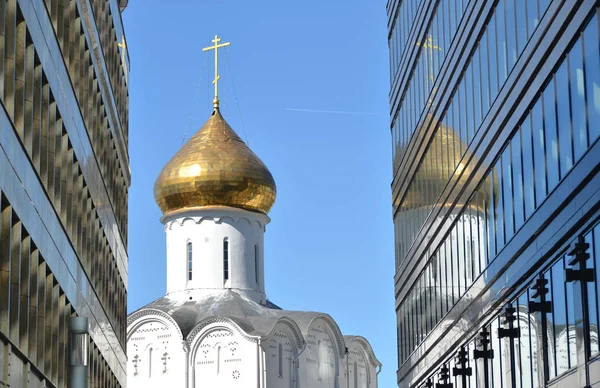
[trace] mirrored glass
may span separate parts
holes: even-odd
[[[514,233],[513,204],[514,199],[513,195],[512,184],[513,180],[512,176],[511,155],[511,147],[507,146],[503,152],[501,157],[502,171],[502,181],[503,197],[504,209],[505,237],[507,242],[513,235]]]
[[[568,342],[568,368],[574,368],[577,364],[577,337],[576,333],[575,300],[574,286],[580,287],[580,284],[575,284],[574,282],[565,283],[567,314],[568,326],[567,330]],[[581,299],[577,299],[579,304]]]
[[[489,68],[488,74],[489,78],[489,84],[490,106],[496,98],[498,91],[498,83],[499,63],[497,50],[496,31],[496,20],[493,16],[490,20],[486,31],[487,35],[488,60]]]
[[[482,70],[479,75],[481,84],[481,90],[482,120],[486,115],[490,106],[490,88],[489,77],[490,73],[488,63],[488,41],[487,32],[485,32],[481,38],[479,45],[480,69]]]
[[[528,40],[527,29],[527,2],[523,0],[514,0],[516,8],[515,11],[516,17],[517,39],[517,53],[521,53],[526,45]]]
[[[466,104],[465,108],[466,120],[467,136],[469,143],[473,138],[475,132],[474,125],[474,115],[473,90],[472,63],[467,69],[465,73],[465,85],[464,87]]]
[[[512,163],[512,173],[513,183],[515,223],[515,230],[518,230],[524,222],[524,203],[523,182],[522,163],[521,136],[521,132],[520,130],[516,132],[511,141],[512,153],[511,151]]]
[[[472,60],[473,91],[474,120],[474,133],[476,133],[482,121],[482,99],[481,82],[480,59],[480,52],[479,47],[475,53]]]
[[[596,296],[596,282],[587,282],[589,324],[590,326],[590,346],[591,354],[595,354],[599,351],[598,344],[598,302]],[[585,237],[585,242],[589,244],[589,249],[590,257],[587,261],[586,266],[593,269],[595,271],[596,260],[595,259],[595,252],[593,231],[589,231]]]
[[[543,125],[542,106],[541,99],[538,99],[531,112],[531,118],[533,141],[534,167],[535,177],[536,206],[539,206],[546,197],[547,193],[546,188],[546,177],[545,154],[544,126]]]
[[[528,32],[527,35],[530,39],[539,23],[539,12],[538,7],[537,0],[526,0],[527,16],[527,30]]]
[[[498,89],[499,91],[506,80],[508,73],[508,49],[506,29],[505,6],[506,0],[500,0],[495,9],[495,15],[497,34],[497,39],[496,43],[497,47],[499,79]]]
[[[517,46],[517,32],[515,8],[515,2],[520,3],[524,0],[505,0],[506,33],[507,55],[507,65],[508,73],[510,72],[516,63],[518,57]]]
[[[580,38],[574,45],[568,55],[570,78],[569,76],[572,117],[574,148],[574,157],[576,161],[580,159],[583,154],[587,149],[587,134],[585,104],[585,83],[583,67],[582,50],[582,42]]]
[[[551,298],[553,305],[552,311],[553,331],[554,338],[552,340],[553,345],[549,352],[553,354],[555,365],[554,371],[550,373],[552,377],[557,376],[565,372],[569,369],[569,348],[568,337],[567,314],[567,303],[565,295],[564,262],[562,258],[551,268],[552,284],[552,291]]]
[[[547,181],[548,192],[551,192],[555,188],[559,180],[558,144],[556,122],[556,114],[555,95],[554,80],[552,79],[546,86],[543,92],[543,103],[544,117],[545,139],[546,159]]]
[[[595,280],[594,284],[596,288],[595,291],[595,299],[597,303],[597,316],[595,322],[596,326],[591,328],[592,334],[591,336],[593,353],[600,352],[600,342],[599,338],[600,330],[600,223],[594,227],[593,232],[593,245],[592,245],[594,260],[595,276]]]
[[[495,219],[496,241],[496,254],[503,247],[505,242],[504,225],[504,210],[503,206],[504,202],[502,186],[502,166],[501,161],[499,158],[495,165],[493,171],[494,192],[498,194],[498,197],[495,210]]]
[[[567,61],[565,60],[557,71],[555,79],[556,81],[556,90],[564,92],[556,94],[556,105],[558,125],[558,135],[560,154],[560,170],[561,178],[564,177],[573,166],[573,158],[571,125],[569,93],[566,92],[569,88]]]
[[[585,59],[585,73],[587,100],[588,117],[590,144],[596,140],[600,135],[600,60],[599,45],[600,41],[598,31],[598,13],[591,20],[585,29],[583,34]]]

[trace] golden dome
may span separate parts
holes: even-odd
[[[276,185],[269,170],[232,129],[216,107],[212,115],[196,134],[192,136],[164,167],[154,185],[154,194],[156,202],[165,216],[181,211],[214,206],[225,206],[260,212],[267,214],[274,203],[276,195]]]
[[[473,156],[472,152],[467,148],[467,144],[461,140],[460,136],[452,129],[434,119],[434,125],[439,124],[430,145],[413,181],[410,185],[400,207],[402,211],[435,205],[456,169],[456,174],[460,173],[460,169],[465,169],[462,161],[474,157],[477,161],[477,156]],[[484,209],[492,198],[490,187],[490,180],[489,175],[468,205],[480,209]],[[467,192],[472,192],[476,189],[475,185],[483,179],[482,168],[475,172],[475,177],[469,182]],[[473,174],[472,168],[473,162],[471,162],[459,178],[458,187],[463,187],[466,183],[467,178]],[[456,205],[467,205],[459,201]]]

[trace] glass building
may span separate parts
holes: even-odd
[[[0,0],[0,386],[21,387],[66,387],[68,379],[69,349],[69,319],[76,316],[89,318],[89,344],[88,375],[90,387],[118,387],[126,385],[125,356],[127,280],[127,205],[130,177],[128,147],[128,74],[129,62],[121,15],[126,2],[114,0]]]
[[[600,348],[597,329],[600,316],[600,84],[599,2],[590,0],[389,0],[387,5],[391,76],[390,104],[393,166],[392,192],[396,266],[395,281],[398,357],[397,381],[400,387],[585,387],[600,386]]]

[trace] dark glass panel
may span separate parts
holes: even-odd
[[[545,132],[546,165],[547,175],[547,182],[548,192],[551,192],[555,188],[559,181],[558,143],[556,124],[556,114],[555,97],[554,80],[551,80],[547,85],[543,93],[544,124]]]
[[[552,284],[552,290],[551,297],[553,304],[552,314],[553,318],[553,341],[553,345],[548,352],[553,353],[555,360],[555,367],[553,372],[551,372],[551,377],[558,376],[569,369],[568,355],[569,355],[567,316],[567,310],[565,294],[564,263],[563,257],[551,268]]]
[[[588,144],[586,123],[585,100],[585,83],[583,67],[582,50],[582,43],[580,38],[574,45],[568,55],[570,78],[569,76],[572,117],[574,148],[574,155],[575,161],[579,160],[583,154],[587,149]]]
[[[587,100],[589,134],[590,140],[590,144],[596,140],[600,134],[600,58],[599,47],[600,41],[598,31],[598,14],[595,14],[585,29],[583,34],[585,59],[585,73]]]

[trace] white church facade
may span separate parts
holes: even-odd
[[[205,124],[176,154],[163,169],[155,184],[155,198],[163,214],[162,220],[167,238],[167,294],[129,315],[127,323],[128,384],[130,388],[168,387],[173,388],[221,387],[298,388],[377,388],[377,375],[382,368],[368,341],[361,336],[344,336],[336,323],[329,315],[322,313],[284,310],[267,300],[265,292],[264,265],[264,233],[269,220],[268,213],[275,200],[276,188],[272,175],[266,167],[229,126],[221,114],[216,96],[214,112]]]

